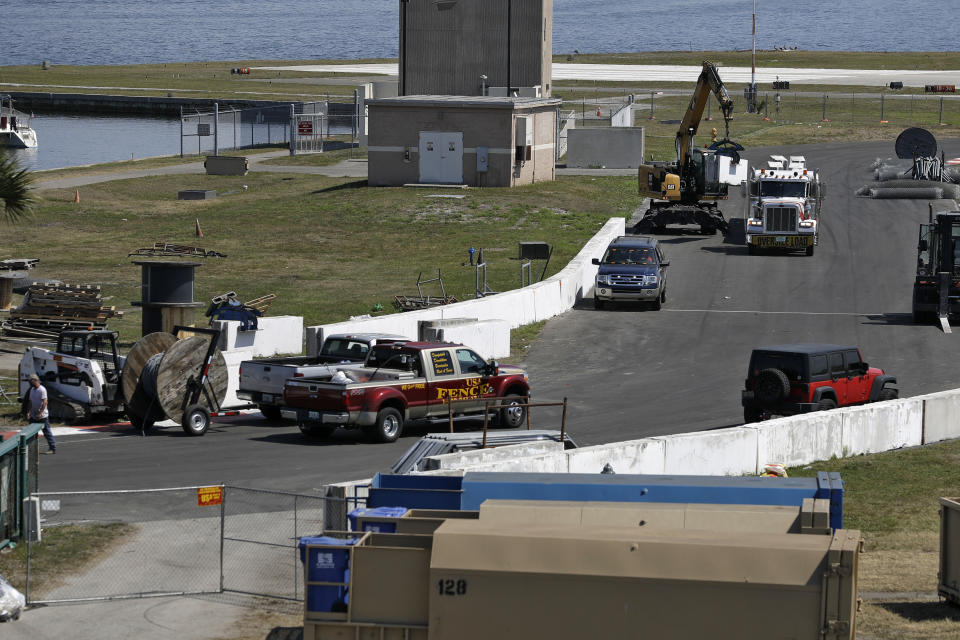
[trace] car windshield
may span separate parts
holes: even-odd
[[[803,374],[803,356],[796,354],[790,354],[770,352],[758,352],[753,355],[750,375],[755,376],[765,369],[778,369],[784,372],[789,379],[794,380],[801,379]]]
[[[605,264],[648,265],[658,264],[656,250],[652,247],[609,247],[602,261]]]
[[[786,198],[805,198],[805,183],[801,182],[787,182],[766,180],[761,182],[761,191],[760,195],[763,197]]]

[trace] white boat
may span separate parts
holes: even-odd
[[[37,148],[37,133],[29,126],[30,116],[14,109],[10,96],[0,96],[0,147],[29,148]]]

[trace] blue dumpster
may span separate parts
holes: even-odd
[[[301,561],[305,563],[306,574],[307,612],[326,612],[346,611],[346,596],[349,578],[349,547],[357,542],[355,538],[339,538],[321,536],[300,538],[299,545]],[[334,583],[332,584],[312,584],[314,583]]]
[[[396,524],[395,520],[404,516],[408,509],[404,507],[382,507],[371,508],[358,508],[351,511],[348,515],[352,531],[368,531],[382,533],[396,533]]]

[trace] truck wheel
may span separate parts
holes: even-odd
[[[762,412],[758,409],[751,407],[744,407],[744,420],[745,424],[748,424],[762,421]]]
[[[895,400],[899,398],[898,390],[893,388],[885,387],[879,392],[878,401],[882,401]]]
[[[652,302],[652,306],[653,310],[657,311],[661,310],[662,306],[661,296],[657,296],[657,298]]]
[[[814,254],[814,247],[815,246],[811,245],[806,248],[806,256],[813,256]]]
[[[199,404],[194,404],[187,407],[184,411],[181,420],[181,425],[184,432],[190,436],[203,436],[209,428],[211,420],[209,411],[203,406]]]
[[[368,433],[375,442],[388,443],[396,441],[402,432],[403,424],[403,418],[401,414],[397,409],[391,407],[387,407],[380,410],[377,415],[376,423],[370,429]]]
[[[605,301],[600,299],[595,295],[593,299],[594,308],[600,310],[604,309],[604,305]]]
[[[258,407],[264,418],[273,421],[278,421],[282,420],[281,408],[273,405],[259,405]]]
[[[818,406],[818,411],[826,411],[831,410],[837,408],[837,403],[833,399],[829,398],[824,398],[819,401]]]
[[[517,428],[525,424],[526,420],[528,407],[525,406],[527,402],[527,397],[514,394],[508,394],[503,398],[502,405],[498,419],[499,426],[506,428]]]
[[[748,244],[748,255],[749,255],[753,256],[757,254],[757,248],[756,246],[752,244]]]
[[[788,396],[790,391],[790,383],[785,373],[779,369],[769,368],[759,372],[756,378],[754,391],[756,399],[763,404],[768,405],[775,404]]]

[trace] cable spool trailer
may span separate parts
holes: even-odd
[[[132,425],[144,434],[157,421],[169,419],[179,423],[188,436],[203,436],[208,429],[212,417],[238,414],[238,410],[222,411],[222,405],[228,388],[228,371],[225,359],[217,347],[220,331],[216,329],[186,327],[177,325],[168,333],[158,332],[148,334],[135,344],[128,355],[121,374],[121,383],[126,401],[126,409]],[[178,338],[181,333],[194,335]]]

